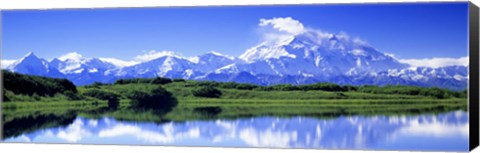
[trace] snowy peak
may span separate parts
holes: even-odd
[[[112,69],[117,67],[111,63],[105,62],[97,58],[86,58],[84,57],[80,54],[76,52],[72,52],[61,56],[58,58],[54,58],[49,64],[57,69],[61,72],[65,74],[82,73],[92,73],[103,72],[109,69]]]
[[[378,72],[390,69],[401,69],[409,66],[401,63],[395,59],[382,53],[359,39],[350,39],[348,35],[342,33],[334,34],[310,30],[304,32],[281,40],[281,42],[275,43],[264,42],[259,45],[249,49],[239,57],[247,62],[247,64],[239,65],[235,66],[235,71],[232,69],[221,69],[226,72],[245,71],[255,74],[278,75],[280,76],[287,75],[296,75],[305,74],[323,78],[328,77],[332,77],[340,75],[357,75],[369,72]]]
[[[208,58],[209,57],[217,57],[224,58],[228,59],[233,60],[236,58],[228,55],[226,55],[215,51],[211,51],[208,53],[200,56],[201,58],[204,57]]]
[[[198,61],[195,63],[207,63],[218,62],[222,63],[226,62],[230,62],[230,63],[234,61],[235,59],[236,58],[226,55],[224,55],[220,53],[212,51],[212,52],[198,56],[197,55]]]
[[[18,62],[22,62],[33,61],[37,61],[42,60],[36,56],[33,52],[30,52],[28,53],[19,60]]]
[[[21,73],[39,75],[49,75],[54,77],[58,77],[62,75],[55,69],[49,66],[48,61],[45,60],[37,57],[33,52],[29,52],[29,53],[8,67],[6,68],[12,71]]]
[[[277,59],[282,57],[295,58],[311,58],[316,55],[325,55],[334,54],[330,52],[335,52],[343,54],[347,54],[348,52],[355,53],[355,56],[368,54],[362,49],[370,47],[369,45],[358,39],[351,40],[348,35],[344,34],[345,33],[334,34],[311,30],[299,34],[286,37],[275,42],[264,42],[256,46],[249,49],[243,54],[239,58],[251,63],[251,62],[273,58]]]
[[[237,60],[233,57],[216,52],[213,51],[199,56],[196,56],[193,63],[195,63],[194,67],[191,68],[194,69],[196,69],[195,70],[203,73],[212,72],[220,68],[233,63]]]
[[[189,69],[193,67],[194,63],[191,62],[185,58],[173,55],[167,55],[165,56],[161,56],[152,60],[141,63],[123,68],[116,72],[115,71],[115,75],[123,77],[158,77],[156,76],[168,77],[183,78],[179,76]]]
[[[239,58],[250,63],[257,61],[275,58],[277,59],[281,57],[297,58],[294,54],[290,54],[285,48],[285,46],[279,45],[268,45],[264,43],[249,49],[246,52],[239,56]]]
[[[292,42],[295,38],[295,36],[289,36],[278,40],[274,42],[265,41],[256,46],[253,47],[246,50],[243,54],[239,56],[239,59],[241,59],[247,62],[251,63],[256,61],[269,59],[274,58],[279,59],[277,58],[284,57],[295,58],[297,57],[293,54],[289,53],[285,48],[286,46]]]
[[[23,57],[38,57],[33,53],[35,52],[29,52]]]
[[[37,57],[33,52],[30,52],[28,53],[20,59],[15,62],[11,65],[9,67],[13,69],[16,67],[21,66],[36,66],[38,69],[40,65],[41,66],[47,68],[47,65],[45,65],[45,61]]]

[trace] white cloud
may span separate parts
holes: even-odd
[[[397,132],[399,132],[403,135],[426,135],[436,137],[443,137],[456,136],[460,135],[463,137],[468,137],[469,135],[469,127],[468,123],[460,124],[447,124],[435,121],[431,123],[416,123],[402,128]]]
[[[368,42],[357,37],[353,39],[353,42],[356,44],[365,45],[369,45],[369,43]],[[347,37],[349,36],[346,34],[344,34],[348,36]]]
[[[68,53],[63,55],[58,58],[58,59],[62,61],[66,61],[68,59],[75,61],[80,61],[84,59],[85,59],[82,55],[76,52],[70,52],[72,53]]]
[[[322,40],[327,41],[331,38],[334,37],[339,40],[345,41],[352,42],[358,45],[366,45],[370,46],[368,42],[357,37],[351,38],[347,33],[342,31],[335,34],[323,31],[319,29],[312,28],[306,27],[299,21],[290,17],[276,17],[269,19],[260,19],[259,24],[261,31],[260,31],[263,38],[263,44],[275,44],[280,45],[288,43],[296,36],[301,35],[315,41],[310,43],[317,43],[319,46],[322,42]]]
[[[88,120],[88,125],[91,127],[97,127],[98,123],[98,120],[93,119],[89,121]]]
[[[1,60],[1,61],[0,65],[2,69],[3,69],[14,63],[16,60],[10,60],[4,59],[6,60]]]
[[[469,57],[453,58],[442,58],[434,57],[434,58],[414,59],[399,59],[400,62],[408,64],[412,66],[413,67],[429,67],[436,68],[440,67],[457,65],[468,66],[469,62]]]
[[[263,32],[261,33],[265,43],[277,43],[288,42],[294,37],[291,37],[305,32],[306,30],[302,23],[290,17],[280,18],[282,17],[278,18],[266,19],[260,19],[258,26],[265,28]]]
[[[263,26],[261,27],[267,26],[271,26],[275,29],[282,32],[286,32],[290,34],[294,34],[294,35],[302,33],[306,30],[305,29],[302,23],[290,17],[285,17],[287,18],[280,18],[264,19],[260,19],[260,21],[259,26]]]
[[[257,131],[256,129],[252,128],[246,128],[239,131],[239,135],[240,139],[250,146],[257,147],[272,147],[287,148],[292,147],[291,144],[293,142],[297,142],[297,132],[295,131],[287,132],[289,131],[275,131],[271,129],[267,129],[263,131]]]
[[[172,143],[179,140],[184,139],[192,139],[200,137],[200,129],[197,127],[193,127],[187,131],[181,132],[176,132],[171,124],[164,125],[163,129],[164,133],[153,131],[143,129],[137,126],[127,125],[123,125],[119,124],[109,129],[101,130],[97,135],[102,138],[105,137],[131,136],[135,136],[139,140],[140,140],[152,143]]]
[[[67,141],[68,142],[77,142],[81,140],[82,140],[82,138],[90,135],[91,133],[84,128],[84,123],[80,120],[76,119],[78,120],[76,120],[64,130],[58,132],[56,136],[59,138],[60,138]]]
[[[117,67],[123,67],[130,66],[140,63],[137,61],[126,61],[114,58],[98,58],[101,60],[105,62],[111,63],[112,64],[116,66]]]

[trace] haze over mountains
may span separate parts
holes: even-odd
[[[453,64],[433,67],[423,67],[401,61],[388,54],[381,52],[362,40],[349,38],[345,33],[335,34],[305,28],[303,26],[287,29],[278,29],[280,32],[273,39],[267,40],[245,51],[242,55],[235,57],[221,54],[217,52],[211,52],[193,57],[185,57],[170,51],[156,52],[155,56],[148,56],[146,61],[124,61],[112,58],[88,58],[74,52],[48,61],[37,56],[33,53],[29,53],[22,58],[9,65],[6,69],[20,73],[53,77],[66,78],[72,81],[77,85],[86,85],[95,82],[111,83],[120,78],[142,78],[157,77],[180,78],[196,80],[206,80],[226,82],[230,81],[263,85],[282,84],[307,84],[321,82],[330,82],[339,84],[362,85],[411,85],[427,87],[439,87],[460,90],[466,89],[468,78],[468,65]],[[259,25],[275,24],[265,20]],[[283,20],[292,18],[282,18]]]

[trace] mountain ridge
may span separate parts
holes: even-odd
[[[134,64],[117,64],[113,58],[86,58],[75,52],[63,56],[49,61],[37,57],[31,52],[21,59],[6,68],[9,70],[21,73],[53,77],[66,78],[78,85],[86,85],[95,82],[111,83],[118,79],[127,78],[138,78],[161,77],[230,82],[249,83],[262,85],[283,84],[306,84],[320,82],[329,82],[344,85],[410,85],[426,87],[439,87],[457,90],[462,90],[467,87],[468,75],[468,66],[456,65],[433,68],[429,67],[415,67],[401,62],[389,55],[381,52],[370,45],[358,39],[351,39],[347,36],[342,34],[332,34],[310,30],[302,33],[290,36],[277,42],[270,43],[264,42],[245,51],[246,52],[238,57],[227,56],[214,51],[194,57],[184,57],[171,51],[160,52],[157,56],[144,56],[148,60],[129,62]]]

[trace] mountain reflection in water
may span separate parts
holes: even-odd
[[[157,123],[142,122],[120,121],[110,118],[93,119],[78,117],[68,126],[35,130],[31,132],[5,139],[6,142],[29,142],[62,143],[105,144],[167,145],[196,146],[256,147],[303,148],[344,149],[356,149],[405,150],[417,150],[434,151],[431,149],[446,151],[466,151],[468,147],[468,113],[463,111],[448,112],[449,113],[408,116],[344,116],[332,119],[322,119],[306,117],[291,117],[287,118],[271,117],[263,117],[232,119],[220,119],[216,120]]]

